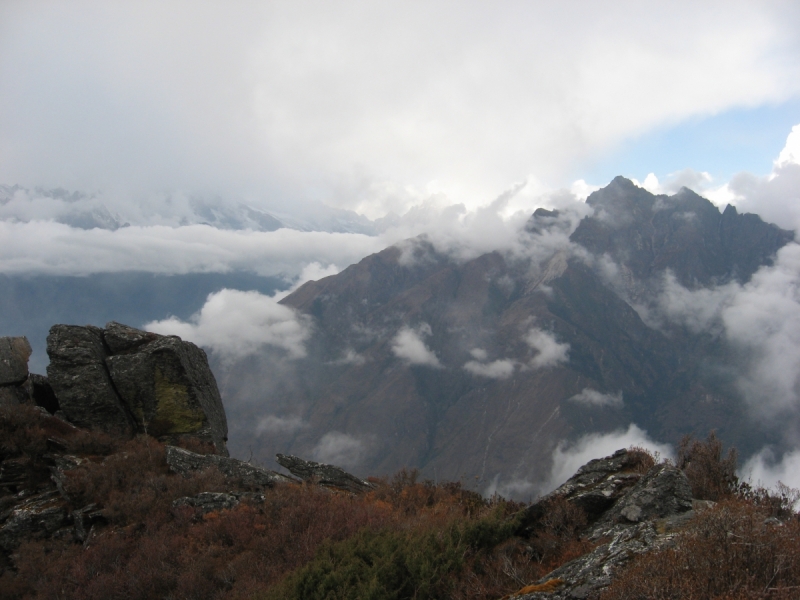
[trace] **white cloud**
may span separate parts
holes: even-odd
[[[800,232],[800,125],[795,125],[788,137],[785,145],[774,163],[772,172],[766,176],[759,176],[748,173],[740,173],[732,177],[731,181],[709,195],[716,204],[729,203],[734,204],[740,212],[756,213],[766,221],[775,223],[782,227]]]
[[[426,322],[414,329],[407,327],[402,327],[395,336],[392,342],[392,352],[399,358],[411,365],[415,365],[428,366],[436,368],[443,368],[436,354],[426,346],[423,337],[431,336],[431,328]]]
[[[324,434],[312,452],[313,459],[319,462],[347,468],[358,466],[364,459],[368,444],[358,437],[339,432],[334,431]]]
[[[506,379],[513,374],[516,362],[509,359],[501,359],[489,363],[485,363],[474,361],[469,361],[464,364],[463,368],[472,374],[484,377],[496,379]]]
[[[236,359],[256,352],[266,345],[283,348],[290,358],[300,358],[306,355],[305,343],[311,334],[311,319],[289,307],[278,304],[277,298],[250,291],[224,289],[209,295],[202,309],[185,322],[174,317],[149,323],[143,327],[147,330],[166,335],[176,335],[195,344],[209,348],[227,359]]]
[[[684,325],[694,332],[708,331],[721,335],[738,352],[737,369],[737,384],[755,413],[762,418],[773,419],[800,414],[800,244],[790,243],[779,250],[773,266],[760,268],[745,285],[735,282],[709,289],[688,290],[682,287],[669,273],[664,277],[663,284],[655,298],[655,305],[642,312],[643,318],[654,325],[663,324],[663,320]]]
[[[337,365],[362,365],[366,363],[366,358],[362,355],[358,354],[356,351],[350,348],[344,352],[340,358],[330,362],[330,364]]]
[[[259,419],[256,429],[256,434],[271,433],[285,433],[290,434],[295,432],[308,426],[300,417],[281,417],[274,415],[268,415]]]
[[[475,348],[470,350],[470,354],[475,360],[480,361],[485,361],[488,357],[488,353],[483,349],[479,348]]]
[[[316,275],[332,274],[339,265],[349,265],[366,255],[381,250],[387,244],[379,238],[360,234],[308,232],[285,229],[269,232],[223,230],[204,225],[194,225],[182,227],[153,226],[145,227],[132,226],[112,231],[101,229],[83,230],[52,222],[13,223],[0,221],[0,237],[5,241],[0,247],[0,272],[8,274],[43,274],[76,275],[105,272],[143,271],[166,274],[180,274],[194,272],[226,272],[236,270],[254,271],[263,275],[283,275],[296,276],[311,263],[318,263],[322,257],[329,264]]]
[[[662,458],[669,458],[673,456],[673,450],[670,445],[657,442],[649,438],[646,431],[641,429],[634,424],[630,424],[627,430],[620,430],[605,434],[598,433],[585,435],[572,444],[560,443],[553,452],[553,464],[549,479],[541,490],[542,494],[551,491],[563,483],[570,477],[582,466],[590,460],[607,456],[619,449],[634,446],[640,446],[646,448],[652,452],[658,452]]]
[[[473,207],[536,168],[542,180],[557,181],[578,162],[652,129],[693,117],[784,100],[799,92],[796,70],[798,8],[792,3],[737,3],[734,10],[681,1],[647,7],[621,3],[583,3],[579,9],[559,3],[510,2],[496,5],[442,1],[396,5],[389,3],[209,3],[167,2],[106,3],[74,0],[37,5],[23,2],[0,3],[0,81],[14,82],[0,89],[0,181],[94,189],[115,187],[228,190],[291,201],[308,194],[345,207],[404,213],[407,195],[444,193]]]
[[[613,394],[602,393],[596,390],[589,388],[585,388],[579,393],[569,398],[570,401],[589,406],[610,407],[621,407],[623,404],[623,395],[621,391]]]
[[[779,483],[796,489],[800,489],[800,448],[787,453],[778,461],[770,449],[764,448],[758,453],[751,457],[739,471],[740,478],[754,485],[775,489]]]
[[[539,369],[551,367],[568,361],[568,352],[570,347],[568,343],[559,343],[556,339],[553,334],[534,327],[525,335],[524,340],[537,354],[531,359],[530,364],[534,369]]]

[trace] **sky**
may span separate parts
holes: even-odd
[[[709,173],[720,184],[741,170],[766,176],[792,125],[800,123],[800,7],[794,2],[417,2],[116,2],[3,0],[0,13],[0,183],[100,191],[124,203],[174,191],[241,198],[279,208],[314,199],[375,218],[407,209],[436,195],[473,208],[487,203],[522,180],[537,190],[565,188],[578,179],[602,186],[618,173],[643,180],[651,171],[660,179],[687,167]]]
[[[243,271],[284,276],[293,284],[338,271],[366,255],[426,231],[439,247],[464,258],[495,249],[513,252],[516,232],[537,205],[564,209],[577,220],[584,215],[579,200],[620,174],[657,193],[673,193],[686,184],[722,207],[729,202],[787,228],[800,230],[800,3],[790,1],[609,2],[561,1],[247,2],[0,0],[0,185],[25,187],[0,197],[0,274],[82,275],[134,271],[168,275]],[[800,369],[796,248],[781,254],[778,265],[751,285],[714,290],[712,297],[664,295],[677,303],[660,307],[670,318],[734,323],[737,309],[772,316],[778,337],[756,340],[730,326],[730,336],[760,356],[789,356],[787,372]],[[275,301],[244,290],[219,290],[190,321],[164,320],[161,325],[237,354],[270,342],[301,356],[308,329],[280,310]],[[350,210],[373,220],[388,217],[372,232],[339,229],[258,231],[216,228],[193,219],[198,197],[207,203],[251,206],[300,224],[328,209]],[[425,331],[407,329],[395,341],[397,357],[436,365],[438,358],[425,352]],[[796,377],[783,381],[754,357],[748,381],[773,381],[789,402],[798,403]],[[114,230],[80,228],[64,212],[97,211],[131,225]],[[234,305],[263,322],[261,329],[218,319]],[[514,365],[475,359],[473,369],[501,377]],[[776,474],[767,450],[750,461],[753,473]],[[568,468],[585,447],[559,449]],[[36,189],[63,188],[82,197],[44,195]],[[608,444],[646,435],[629,427]],[[800,451],[778,464],[789,472]],[[327,224],[344,218],[344,213],[326,212]],[[774,289],[772,309],[761,291]],[[587,392],[584,402],[601,401]]]

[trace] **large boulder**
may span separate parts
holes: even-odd
[[[135,431],[134,420],[114,389],[105,362],[108,352],[103,339],[103,330],[93,326],[54,325],[50,330],[47,340],[47,350],[50,360],[47,370],[49,382],[58,400],[60,408],[69,421],[80,427],[107,432],[116,435],[132,435]]]
[[[147,433],[163,441],[174,442],[187,437],[213,444],[219,454],[226,454],[227,422],[219,392],[204,351],[193,344],[174,336],[163,336],[112,322],[105,327],[56,325],[51,328],[47,348],[51,361],[48,371],[48,378],[62,411],[68,420],[82,427],[120,434]]]

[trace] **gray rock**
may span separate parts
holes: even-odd
[[[359,493],[374,489],[374,485],[364,480],[358,478],[336,466],[309,461],[290,455],[277,454],[276,459],[279,464],[304,481],[312,481],[321,485],[355,493]]]
[[[163,441],[172,443],[187,437],[213,444],[218,453],[227,455],[227,421],[217,386],[203,350],[175,336],[163,336],[111,322],[104,328],[57,325],[50,330],[47,350],[51,360],[47,378],[58,402],[53,407],[61,411],[68,420],[82,427],[120,434],[147,433]]]
[[[32,352],[31,347],[26,337],[0,337],[0,386],[17,385],[24,383],[28,377],[28,360]]]
[[[185,477],[189,477],[192,473],[214,467],[227,476],[236,480],[245,487],[262,489],[271,487],[277,483],[286,483],[293,480],[276,472],[258,467],[237,459],[215,455],[202,455],[180,448],[172,446],[166,446],[166,460],[171,470]]]
[[[179,498],[172,503],[174,507],[188,506],[199,509],[200,514],[223,510],[229,510],[235,507],[242,501],[259,501],[263,502],[266,498],[260,494],[233,492],[225,493],[203,492],[194,496]]]
[[[0,386],[0,406],[16,406],[16,405],[28,403],[30,399],[28,391],[24,385]]]
[[[604,490],[612,495],[619,494],[612,503],[586,531],[585,537],[593,540],[612,539],[590,552],[561,566],[540,580],[537,585],[556,579],[561,585],[553,592],[537,592],[511,596],[515,598],[529,600],[544,598],[561,600],[593,597],[611,583],[616,573],[636,555],[665,547],[673,541],[675,533],[694,516],[691,488],[685,474],[674,466],[662,463],[654,466],[643,476],[637,477],[633,485],[622,486],[610,482],[615,478],[624,475],[626,454],[618,450],[614,455],[588,463],[552,495],[559,491],[571,501]]]
[[[69,421],[81,427],[129,437],[136,431],[132,418],[115,391],[105,365],[107,353],[101,328],[90,326],[53,325],[47,339],[47,352],[51,360],[47,370],[49,382],[58,400],[59,406]]]
[[[133,416],[138,429],[166,442],[174,442],[183,437],[188,436],[214,444],[219,453],[226,454],[227,422],[219,392],[204,351],[191,343],[174,336],[160,336],[140,331],[111,322],[104,331],[108,346],[123,352],[107,357],[106,364],[112,380],[119,395]]]
[[[523,533],[530,533],[548,509],[552,500],[561,497],[582,509],[590,523],[598,519],[621,497],[640,480],[642,474],[634,470],[636,463],[635,457],[625,449],[620,449],[610,456],[600,459],[595,459],[582,466],[574,475],[559,487],[524,510],[521,521]]]
[[[66,503],[59,495],[57,491],[49,491],[29,498],[12,510],[0,529],[0,549],[7,552],[15,549],[23,542],[36,537],[51,535],[67,523],[68,509]]]
[[[89,537],[92,527],[99,524],[105,524],[107,521],[101,510],[99,510],[97,505],[93,503],[79,509],[72,511],[73,531],[74,538],[80,542],[85,542]]]
[[[657,519],[662,519],[690,511],[693,507],[690,483],[683,471],[671,465],[663,463],[655,466],[606,512],[591,529],[588,535],[589,539],[598,539],[627,526]]]
[[[178,499],[173,502],[173,507],[189,506],[200,509],[201,514],[205,514],[211,512],[232,509],[240,503],[240,499],[237,495],[226,493],[203,492],[191,497],[183,497]]]
[[[659,534],[654,522],[647,522],[623,529],[616,534],[611,541],[598,547],[594,550],[561,566],[537,582],[541,584],[551,580],[558,580],[563,584],[551,593],[538,592],[510,596],[520,600],[548,599],[555,600],[580,599],[592,597],[610,584],[616,573],[636,555],[664,547],[672,542],[674,534]]]

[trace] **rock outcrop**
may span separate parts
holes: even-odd
[[[263,489],[271,487],[277,483],[290,483],[291,479],[276,472],[258,467],[237,459],[215,455],[202,455],[180,448],[172,446],[166,446],[166,457],[167,463],[173,472],[186,476],[193,472],[200,471],[210,468],[216,468],[225,475],[235,480],[244,487],[251,489]]]
[[[47,350],[51,362],[47,369],[49,380],[60,408],[67,420],[81,427],[121,435],[147,433],[163,441],[172,442],[188,437],[213,444],[218,453],[226,455],[227,421],[217,386],[203,350],[175,336],[163,336],[111,322],[103,329],[91,326],[54,325],[47,340]]]
[[[528,588],[524,588],[510,598],[529,600],[546,598],[556,600],[591,598],[612,582],[614,575],[636,555],[670,545],[676,529],[694,516],[691,488],[685,474],[674,466],[663,463],[655,465],[643,474],[633,469],[638,466],[635,454],[625,450],[619,450],[609,457],[590,461],[565,483],[550,494],[526,509],[523,516],[524,530],[527,534],[536,530],[538,520],[543,517],[550,502],[555,498],[562,498],[586,511],[588,523],[582,537],[601,543],[592,551],[561,566]]]
[[[351,474],[336,466],[309,461],[290,455],[277,454],[276,459],[279,464],[288,470],[294,475],[305,481],[313,482],[326,487],[334,488],[354,493],[361,493],[373,489],[374,485]]]

